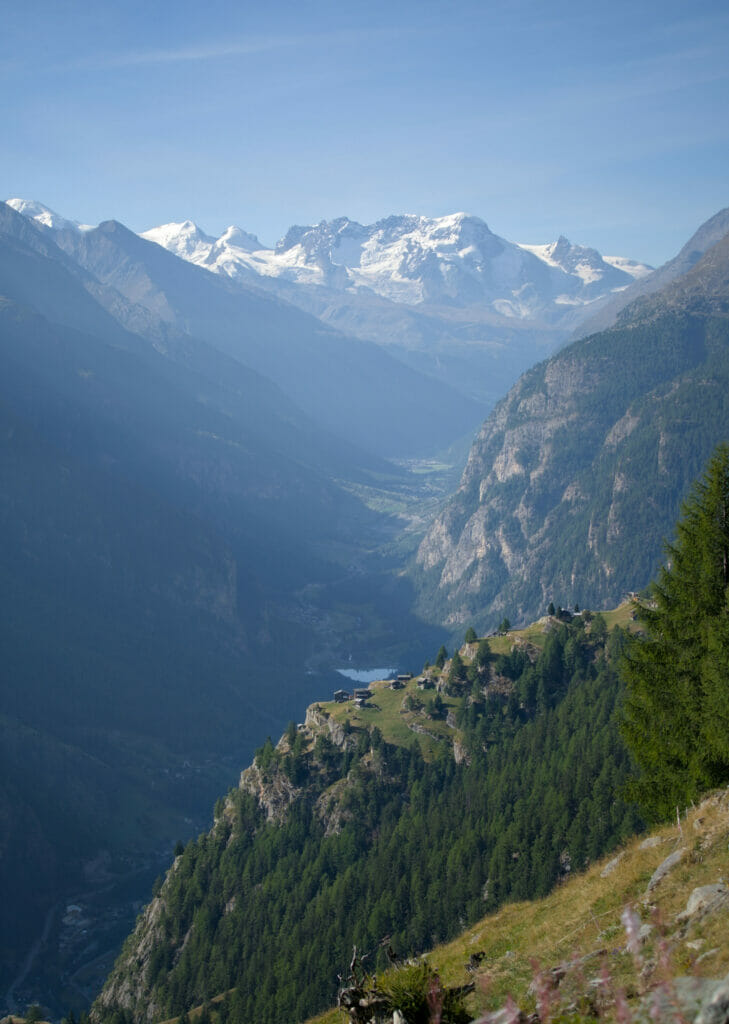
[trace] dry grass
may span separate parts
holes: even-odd
[[[626,906],[633,906],[643,922],[654,926],[640,953],[645,963],[659,958],[661,942],[670,948],[671,971],[676,975],[721,978],[729,971],[729,912],[726,908],[691,924],[683,935],[675,922],[694,888],[729,879],[729,790],[710,797],[680,821],[652,833],[650,846],[639,837],[580,876],[569,879],[543,900],[508,905],[477,923],[452,942],[432,950],[427,957],[448,986],[472,980],[465,967],[472,953],[485,953],[476,976],[476,992],[468,999],[474,1017],[504,1004],[509,994],[524,1011],[534,1010],[535,998],[527,992],[534,977],[535,961],[545,970],[588,956],[576,972],[585,984],[607,967],[613,982],[632,997],[652,982],[650,976],[637,978],[635,961],[628,950],[621,915]],[[652,874],[671,852],[684,847],[684,858],[647,897],[645,892]],[[343,1024],[344,1014],[335,1010],[313,1019],[312,1024]],[[606,865],[620,854],[618,864],[605,878],[601,874]]]
[[[370,684],[372,696],[369,707],[357,709],[352,702],[339,703],[333,702],[317,702],[336,721],[342,723],[348,719],[353,727],[370,729],[377,725],[387,742],[408,747],[414,738],[418,739],[424,757],[428,760],[434,756],[440,736],[452,742],[454,733],[443,720],[431,721],[423,713],[405,711],[403,706],[407,695],[425,705],[434,695],[435,691],[421,691],[414,680],[410,680],[403,689],[392,690],[388,681],[377,681]],[[459,705],[460,701],[441,695],[447,710],[454,709]],[[410,727],[411,723],[427,731],[423,733],[414,731]]]
[[[535,622],[522,629],[511,630],[506,634],[488,638],[490,647],[493,653],[500,654],[508,654],[515,643],[525,643],[541,649],[552,626],[558,620],[554,617],[544,616]],[[632,605],[630,601],[626,601],[614,609],[601,612],[610,630],[616,625],[632,630],[636,628],[632,618]]]

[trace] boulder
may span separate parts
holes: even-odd
[[[624,852],[623,851],[609,861],[602,870],[600,874],[602,878],[608,877],[616,868],[624,856]]]
[[[723,906],[729,905],[729,890],[724,883],[720,882],[695,888],[690,895],[685,910],[677,916],[677,921],[685,922],[697,917],[701,918]]]
[[[647,894],[651,893],[663,879],[682,859],[686,852],[685,848],[681,847],[668,856],[656,869],[651,877],[647,887]]]
[[[729,1024],[729,974],[719,985],[708,999],[703,1002],[701,1010],[695,1019],[695,1024]]]

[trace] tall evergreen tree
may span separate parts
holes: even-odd
[[[465,681],[466,677],[466,671],[465,666],[459,652],[455,651],[452,657],[448,673],[447,680],[449,687],[457,687]]]
[[[668,558],[652,588],[652,601],[638,606],[638,615],[644,626],[645,636],[634,639],[627,653],[624,670],[628,688],[624,711],[623,732],[640,770],[632,792],[650,816],[664,818],[698,795],[703,789],[729,780],[729,749],[725,728],[729,719],[729,508],[729,444],[721,444],[683,505],[674,543],[666,547]]]

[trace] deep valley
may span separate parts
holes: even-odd
[[[95,1024],[136,1024],[211,1012],[211,1001],[235,990],[231,1024],[300,1021],[332,1004],[354,944],[384,968],[386,941],[408,956],[450,939],[507,901],[537,898],[631,837],[648,819],[626,790],[634,765],[620,725],[625,692],[623,658],[641,629],[624,597],[643,592],[655,577],[695,480],[729,436],[729,236],[726,210],[706,222],[676,258],[657,271],[560,240],[551,246],[515,246],[472,217],[394,218],[365,227],[346,219],[290,232],[274,252],[239,231],[214,240],[185,223],[137,235],[114,220],[83,229],[36,203],[0,203],[0,579],[5,599],[0,635],[3,669],[0,715],[0,988],[9,1014],[39,1002],[52,1019],[92,1011]],[[330,698],[349,684],[337,669],[392,665],[402,685],[378,681],[362,705]],[[712,606],[710,671],[723,663],[723,620]],[[721,753],[704,774],[722,782]]]

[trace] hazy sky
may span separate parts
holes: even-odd
[[[494,231],[514,241],[546,242],[563,232],[574,241],[657,264],[672,256],[700,223],[729,202],[729,4],[702,0],[541,2],[525,0],[351,2],[202,0],[98,0],[2,0],[0,23],[0,196],[38,199],[68,217],[90,223],[114,217],[136,230],[188,217],[215,235],[234,222],[272,245],[288,227],[343,215],[367,223],[397,212],[438,215],[463,210],[483,217]]]

